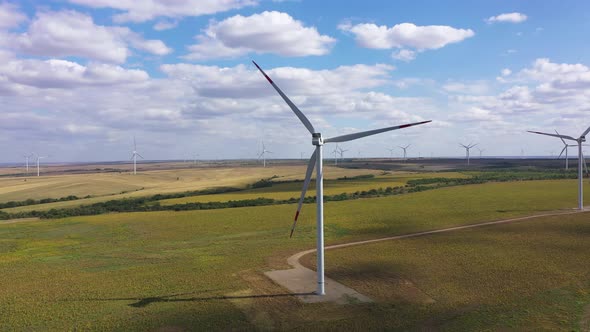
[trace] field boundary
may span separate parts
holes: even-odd
[[[466,225],[449,227],[433,230],[411,233],[374,239],[351,242],[327,246],[325,246],[325,250],[330,250],[348,247],[375,243],[393,240],[397,240],[416,237],[474,228],[524,221],[537,218],[554,216],[575,214],[589,212],[588,210],[558,210],[547,213],[536,214],[527,216],[498,220],[477,223]],[[316,249],[309,249],[297,253],[287,258],[287,263],[293,268],[288,270],[283,270],[281,276],[285,280],[278,280],[273,276],[272,280],[282,285],[289,284],[293,276],[299,276],[304,275],[310,277],[315,275],[316,271],[303,266],[299,260],[304,256],[316,252]],[[335,294],[331,294],[330,298],[340,298],[340,295]],[[299,277],[294,278],[302,281]],[[309,298],[310,294],[305,297]],[[305,302],[309,302],[308,298]]]

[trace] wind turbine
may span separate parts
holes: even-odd
[[[195,154],[194,156],[193,154],[193,165],[195,165],[196,167],[198,157],[200,156],[199,154]]]
[[[336,145],[336,146],[332,152],[332,153],[334,156],[334,164],[336,167],[338,160],[338,145]]]
[[[344,152],[350,151],[347,149],[342,149],[341,147],[337,147],[337,148],[339,151],[341,161],[343,161],[344,157],[343,158]]]
[[[477,144],[478,143],[474,144],[470,143],[469,145],[459,144],[462,146],[466,149],[466,153],[467,165],[468,167],[470,164],[470,149],[476,146]]]
[[[133,160],[133,173],[135,176],[137,172],[136,171],[137,169],[136,164],[138,155],[141,159],[145,159],[137,152],[136,144],[136,140],[134,135],[133,141],[134,145],[134,150],[133,150],[131,159]]]
[[[571,136],[556,134],[552,134],[534,131],[529,131],[527,132],[538,134],[556,137],[560,138],[563,140],[571,140],[577,142],[578,148],[578,210],[584,210],[583,203],[583,165],[585,162],[582,149],[582,145],[586,140],[586,136],[590,131],[590,126],[577,138]]]
[[[564,145],[564,147],[563,149],[557,158],[558,159],[561,157],[564,152],[565,152],[565,170],[568,170],[569,168],[569,162],[568,151],[569,147],[574,147],[577,145],[573,144],[567,144],[564,139],[560,137],[560,138]],[[558,136],[559,134],[556,129],[555,131]]]
[[[26,161],[25,166],[26,164],[26,173],[28,176],[29,172],[29,158],[33,157],[35,155],[31,153],[32,154],[27,155],[23,155],[23,157],[24,157]]]
[[[482,153],[486,150],[484,149],[476,148],[479,152],[479,159],[483,158],[482,157]]]
[[[390,159],[393,159],[393,152],[396,150],[393,148],[388,148],[386,149],[390,151]]]
[[[41,176],[40,175],[40,160],[49,157],[47,156],[42,156],[36,155],[37,174],[37,177]]]
[[[258,159],[263,158],[263,167],[266,167],[266,155],[267,153],[271,153],[272,155],[272,152],[268,150],[266,150],[264,142],[262,140],[262,152],[259,154]]]
[[[316,213],[317,223],[317,281],[318,285],[316,295],[325,295],[324,278],[324,257],[323,190],[323,152],[322,148],[325,143],[336,143],[349,141],[368,136],[389,131],[413,126],[431,122],[431,120],[401,125],[366,131],[329,138],[324,139],[321,133],[317,132],[309,120],[258,65],[253,60],[253,63],[292,110],[312,136],[312,143],[316,148],[309,161],[302,190],[290,235],[292,237],[307,189],[314,169],[316,169],[316,205],[317,209]]]
[[[404,151],[403,154],[403,159],[406,160],[407,160],[406,155],[407,157],[407,150],[411,145],[412,144],[408,144],[408,145],[404,147],[402,146],[397,146]]]

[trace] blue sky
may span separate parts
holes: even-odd
[[[128,160],[135,135],[140,153],[148,159],[182,159],[198,153],[202,159],[255,157],[262,141],[279,158],[296,157],[313,149],[304,128],[250,62],[254,58],[326,136],[429,119],[434,123],[346,144],[354,156],[389,156],[388,148],[412,143],[409,156],[458,156],[464,153],[457,143],[478,142],[486,155],[519,155],[522,148],[528,155],[548,155],[561,151],[560,141],[525,133],[529,129],[579,134],[590,125],[590,45],[586,42],[590,27],[590,4],[586,1],[366,1],[358,2],[326,1],[198,0],[168,1],[63,0],[0,2],[0,126],[0,162],[17,162],[27,153],[49,154],[54,161]]]

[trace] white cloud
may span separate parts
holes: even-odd
[[[419,51],[430,49],[438,49],[452,43],[456,43],[473,36],[474,32],[470,29],[459,29],[448,26],[440,26],[436,25],[426,26],[417,26],[411,23],[406,23],[398,24],[390,28],[384,25],[380,26],[365,23],[355,25],[345,24],[338,26],[341,30],[353,33],[358,44],[363,47],[378,49],[407,48],[413,48]]]
[[[199,43],[189,46],[190,53],[183,57],[190,60],[203,60],[217,58],[228,58],[235,57],[249,53],[272,53],[284,56],[298,56],[323,55],[328,53],[336,40],[326,35],[320,35],[315,27],[305,27],[303,23],[292,18],[289,14],[274,11],[266,12],[245,17],[240,15],[236,15],[219,22],[212,22],[201,34],[196,37]]]
[[[183,18],[181,17],[208,15],[255,5],[259,2],[255,0],[151,0],[144,0],[140,1],[132,0],[68,0],[72,3],[83,5],[94,8],[112,8],[124,12],[114,15],[115,22],[144,22],[159,17]]]
[[[446,83],[442,86],[443,90],[448,92],[466,94],[478,95],[482,95],[487,94],[490,90],[489,85],[484,81],[460,82],[455,82],[451,81]]]
[[[528,17],[524,14],[516,12],[511,12],[513,13],[505,13],[490,17],[485,20],[488,23],[505,22],[512,23],[520,23],[526,21]]]
[[[401,49],[401,50],[392,53],[392,58],[402,61],[407,62],[414,60],[416,55],[414,51],[409,50],[405,49]]]
[[[501,70],[501,75],[504,76],[508,76],[513,72],[509,69],[505,68]]]
[[[22,13],[16,5],[9,3],[0,3],[0,29],[7,29],[16,27],[27,20],[27,16]]]
[[[176,21],[162,21],[158,22],[153,26],[154,30],[159,31],[167,30],[175,28],[178,24],[180,22]]]
[[[15,59],[6,63],[0,64],[0,76],[13,83],[40,88],[66,88],[70,89],[82,86],[113,86],[121,84],[138,83],[146,81],[149,77],[146,72],[139,70],[130,70],[117,66],[105,64],[92,64],[84,66],[77,63],[63,60],[23,60]]]
[[[162,55],[172,52],[161,40],[145,40],[138,34],[125,27],[112,27],[96,25],[90,16],[74,11],[61,11],[59,12],[39,12],[28,28],[26,32],[12,36],[13,41],[12,47],[21,52],[34,55],[62,57],[67,56],[79,56],[102,61],[118,63],[123,63],[131,53],[128,46],[154,54]]]

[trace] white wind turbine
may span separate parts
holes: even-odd
[[[47,158],[49,156],[42,156],[36,155],[36,159],[37,173],[37,177],[41,176],[40,175],[40,160],[43,159]]]
[[[470,143],[469,145],[465,145],[460,143],[460,146],[464,147],[466,149],[466,153],[467,165],[468,167],[470,164],[470,149],[476,146],[477,144],[478,143],[474,144]]]
[[[350,151],[347,149],[342,149],[341,147],[337,147],[340,157],[340,158],[343,163],[344,156],[344,152]]]
[[[350,134],[324,139],[321,133],[317,132],[311,123],[307,118],[280,89],[262,69],[253,61],[254,64],[263,75],[292,110],[312,136],[312,143],[316,148],[309,161],[303,186],[297,209],[292,227],[290,236],[292,236],[312,174],[313,170],[316,169],[316,198],[317,238],[317,281],[318,285],[316,294],[321,295],[325,295],[324,280],[324,252],[323,199],[323,152],[322,148],[325,143],[336,143],[348,141],[393,130],[399,129],[431,122],[431,120],[397,126],[390,127]]]
[[[332,153],[334,156],[334,165],[336,166],[338,162],[338,145],[336,145],[336,146],[332,152]]]
[[[534,131],[529,131],[527,132],[538,134],[556,137],[560,138],[564,140],[571,140],[577,142],[578,148],[578,209],[583,211],[583,170],[584,158],[582,148],[583,143],[586,141],[586,136],[590,131],[590,126],[577,138],[571,136],[556,134],[552,134]]]
[[[479,152],[479,159],[483,158],[482,157],[482,153],[486,150],[484,149],[476,148]]]
[[[563,138],[561,136],[560,138],[564,145],[564,147],[563,149],[557,158],[558,159],[561,157],[564,152],[565,152],[565,170],[568,170],[569,168],[569,160],[568,153],[569,147],[575,147],[578,145],[574,144],[567,144]],[[555,131],[558,136],[559,134],[556,129]]]
[[[262,140],[262,152],[258,155],[258,159],[263,158],[263,167],[266,167],[266,154],[268,153],[272,154],[272,152],[268,150],[266,150],[264,142]]]
[[[137,159],[138,155],[141,159],[145,159],[137,152],[136,143],[136,142],[135,135],[133,139],[134,147],[131,158],[133,161],[133,174],[136,175],[137,173],[137,166],[136,168]]]
[[[390,159],[393,159],[393,152],[397,149],[391,148],[387,148],[387,149],[390,153]]]
[[[26,175],[30,174],[29,173],[29,159],[35,155],[31,153],[32,154],[24,155],[22,156],[25,158],[26,162],[25,161],[26,171]]]
[[[410,144],[409,144],[404,147],[405,146],[398,146],[399,148],[403,150],[403,159],[406,160],[407,160],[407,149],[412,145]]]

